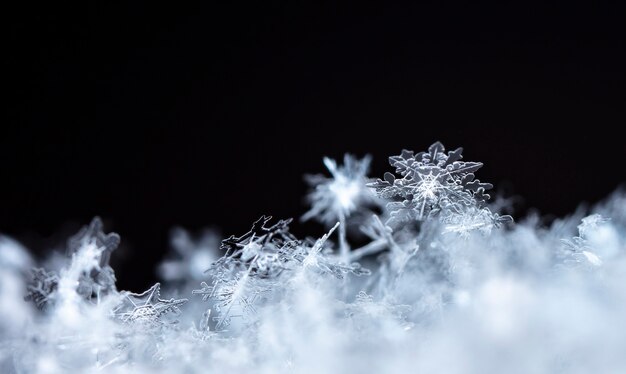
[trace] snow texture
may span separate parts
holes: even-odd
[[[346,155],[341,166],[327,157],[323,161],[331,176],[310,176],[310,208],[301,218],[318,220],[328,232],[320,238],[298,238],[289,231],[293,220],[263,216],[253,222],[250,231],[223,239],[213,229],[196,236],[177,228],[172,235],[172,250],[155,270],[162,281],[140,293],[117,290],[115,273],[109,262],[120,242],[118,234],[105,232],[102,221],[97,217],[68,240],[64,254],[50,254],[51,261],[35,262],[24,247],[12,239],[0,236],[0,373],[135,373],[139,372],[320,373],[619,373],[626,372],[626,209],[626,194],[619,191],[593,209],[582,209],[547,226],[535,215],[513,222],[502,199],[491,204],[487,191],[493,187],[474,178],[482,163],[462,161],[462,148],[447,152],[438,141],[425,152],[403,151],[389,160],[393,170],[375,181],[367,176],[370,159]]]

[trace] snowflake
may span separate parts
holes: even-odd
[[[579,235],[569,240],[565,239],[561,240],[564,246],[565,252],[560,254],[566,258],[564,262],[569,263],[587,264],[596,267],[601,266],[603,263],[602,259],[595,253],[597,251],[589,244],[589,236],[593,234],[600,226],[610,221],[598,214],[593,214],[582,219],[582,223],[578,225]]]
[[[441,220],[445,225],[443,233],[455,233],[465,238],[469,236],[471,232],[477,231],[485,234],[489,234],[493,228],[499,227],[500,225],[511,221],[511,217],[507,215],[502,216],[496,213],[490,212],[492,211],[485,207],[480,208],[476,206],[470,206],[463,212],[453,211],[446,214]]]
[[[52,302],[53,294],[57,289],[59,281],[58,275],[54,272],[48,272],[42,268],[34,268],[31,270],[32,282],[27,287],[27,294],[24,299],[27,301],[33,301],[38,309],[43,310]]]
[[[118,319],[126,323],[151,324],[157,324],[161,321],[161,317],[166,314],[171,312],[175,313],[179,313],[179,307],[187,302],[187,299],[173,299],[165,300],[160,298],[160,284],[158,282],[149,289],[141,294],[137,294],[129,292],[122,292],[122,302],[112,310],[113,315]]]
[[[335,160],[325,157],[324,164],[331,174],[331,179],[321,175],[307,176],[307,182],[314,188],[307,197],[311,205],[311,209],[302,216],[303,221],[315,218],[329,226],[348,217],[359,208],[376,203],[376,196],[365,186],[369,180],[366,175],[368,171],[371,160],[369,155],[360,160],[349,154],[345,154],[343,166],[338,166]]]
[[[415,153],[404,149],[400,155],[390,157],[389,162],[402,177],[397,179],[394,174],[386,172],[383,180],[379,179],[368,185],[374,188],[379,196],[388,201],[387,207],[390,217],[388,223],[394,226],[400,223],[410,221],[423,221],[430,217],[443,212],[445,217],[449,218],[451,214],[467,214],[468,208],[482,209],[490,196],[484,192],[492,188],[492,184],[479,182],[475,177],[473,173],[482,167],[482,163],[461,161],[462,157],[462,147],[446,153],[443,144],[436,142],[429,147],[428,152]],[[508,221],[508,216],[497,221]]]
[[[211,331],[210,325],[211,317],[211,309],[207,309],[202,315],[199,322],[196,327],[195,321],[192,325],[189,330],[189,332],[194,339],[201,341],[207,341],[215,336],[215,332]]]
[[[66,253],[66,260],[69,260],[69,266],[61,271],[61,276],[70,269],[77,272],[76,278],[70,281],[72,289],[86,300],[98,300],[101,296],[117,292],[115,285],[116,280],[114,272],[109,263],[111,252],[116,249],[120,241],[120,237],[115,233],[104,234],[100,217],[94,217],[90,224],[81,228],[78,233],[68,239]],[[62,279],[56,274],[52,272],[47,272],[43,269],[33,269],[33,283],[28,288],[27,300],[33,300],[39,309],[51,299],[52,293],[57,291],[58,286]]]
[[[232,279],[221,282],[214,283],[211,287],[205,282],[201,282],[201,289],[193,290],[192,293],[202,295],[203,302],[209,299],[215,300],[215,309],[218,315],[212,319],[217,322],[215,329],[219,331],[231,324],[232,318],[240,317],[248,321],[252,320],[257,312],[256,304],[263,294],[271,290],[269,286],[263,287],[264,281],[256,279],[250,279],[250,273],[238,274]]]
[[[307,242],[302,243],[291,251],[289,259],[299,267],[304,269],[313,270],[317,273],[322,275],[327,274],[331,275],[341,280],[346,274],[350,273],[357,276],[369,275],[370,271],[361,267],[359,263],[355,262],[349,263],[344,263],[337,258],[324,251],[325,245],[329,237],[337,228],[341,224],[337,223],[333,228],[321,238],[313,243]]]
[[[420,249],[415,240],[408,240],[399,236],[399,241],[395,238],[393,230],[387,225],[383,223],[377,215],[373,215],[370,221],[361,227],[362,232],[372,240],[369,244],[355,250],[350,253],[351,259],[356,261],[363,257],[372,255],[380,252],[386,249],[390,249],[390,256],[386,256],[394,269],[402,269],[406,264],[417,252]]]
[[[289,231],[289,225],[293,219],[279,220],[275,225],[267,226],[268,223],[273,217],[264,215],[254,222],[251,229],[246,233],[238,237],[232,235],[228,238],[222,241],[221,249],[226,250],[228,257],[236,258],[241,256],[245,247],[250,244],[258,245],[258,248],[264,248],[267,246],[281,246],[283,243],[297,240]]]
[[[116,280],[114,272],[109,263],[112,251],[116,249],[120,242],[120,238],[118,234],[114,233],[105,234],[103,231],[103,225],[100,217],[94,217],[89,225],[84,227],[76,234],[68,239],[66,255],[71,258],[77,254],[80,250],[86,246],[93,246],[98,252],[98,266],[91,268],[89,272],[81,275],[77,289],[79,294],[88,300],[95,295],[105,295],[116,290],[115,284]]]
[[[292,220],[280,220],[275,225],[268,226],[271,217],[263,216],[253,224],[251,231],[239,237],[233,236],[223,241],[221,248],[226,251],[225,255],[216,261],[209,270],[213,278],[211,286],[206,282],[201,282],[201,288],[191,292],[202,296],[203,301],[213,300],[217,314],[213,319],[217,324],[215,328],[219,331],[230,325],[232,318],[239,317],[248,322],[253,321],[258,306],[268,298],[263,295],[277,294],[289,284],[289,278],[302,273],[297,270],[312,270],[318,274],[329,274],[341,279],[348,273],[359,275],[369,274],[368,269],[362,269],[358,263],[345,264],[323,250],[328,238],[337,227],[339,222],[325,235],[317,241],[301,241],[290,234],[288,225]]]
[[[272,216],[263,216],[254,222],[251,230],[239,237],[233,235],[222,241],[221,249],[227,252],[211,266],[211,270],[226,272],[236,270],[248,270],[252,273],[268,277],[275,276],[283,270],[279,254],[294,245],[298,244],[298,239],[289,232],[289,225],[292,219],[280,220],[275,225],[267,226]]]
[[[339,221],[341,225],[339,229],[339,248],[342,262],[348,263],[350,248],[346,236],[346,219],[356,212],[381,203],[367,186],[369,180],[366,175],[372,158],[367,156],[360,160],[347,153],[344,157],[344,165],[339,167],[334,159],[324,158],[324,164],[330,172],[332,177],[328,178],[321,175],[309,176],[306,181],[314,188],[308,195],[308,199],[311,204],[311,209],[302,216],[303,221],[315,218],[329,227]]]
[[[202,295],[203,301],[214,300],[217,315],[212,319],[218,323],[215,329],[219,330],[230,325],[232,317],[249,317],[257,311],[254,306],[261,294],[271,289],[277,278],[285,268],[282,256],[288,248],[292,248],[299,241],[289,231],[289,224],[292,219],[280,220],[274,225],[268,224],[272,216],[263,216],[254,222],[251,229],[240,237],[232,235],[223,241],[220,248],[226,252],[221,258],[214,262],[208,270],[213,277],[212,286],[202,281],[200,289],[193,290],[192,294]]]
[[[68,257],[70,257],[79,250],[82,246],[92,244],[101,250],[100,261],[100,267],[103,268],[109,265],[109,262],[112,251],[118,247],[120,242],[120,236],[116,233],[105,234],[103,231],[103,225],[101,219],[98,217],[94,217],[89,225],[81,228],[78,233],[68,239],[67,250]]]

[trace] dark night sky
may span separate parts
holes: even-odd
[[[194,230],[213,225],[221,227],[225,234],[242,233],[261,213],[282,217],[298,216],[305,211],[303,173],[322,171],[322,156],[340,157],[345,152],[374,155],[373,175],[379,176],[388,169],[386,157],[406,148],[420,150],[439,139],[450,148],[464,146],[466,159],[486,163],[477,177],[503,187],[524,198],[524,207],[535,207],[547,214],[567,214],[580,203],[599,201],[626,180],[626,146],[616,130],[626,125],[626,53],[623,2],[532,6],[526,2],[501,2],[496,6],[443,2],[420,2],[412,6],[341,8],[287,1],[193,5],[182,7],[104,3],[98,5],[27,4],[6,14],[9,29],[4,61],[9,99],[0,137],[0,231],[22,240],[36,251],[63,241],[64,235],[97,214],[103,217],[108,228],[121,233],[124,247],[117,256],[120,288],[143,289],[152,281],[152,267],[168,248],[168,230],[177,224]],[[295,227],[297,233],[320,233],[318,226]]]

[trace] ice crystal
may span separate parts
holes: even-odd
[[[598,214],[593,214],[582,219],[582,223],[578,225],[579,235],[570,240],[566,239],[561,240],[566,250],[566,262],[571,262],[588,264],[594,267],[601,266],[603,262],[596,252],[599,251],[593,245],[590,240],[609,220]]]
[[[442,215],[441,221],[445,224],[444,233],[457,233],[463,237],[467,237],[472,232],[478,231],[484,234],[489,234],[491,230],[498,227],[504,223],[511,222],[511,217],[507,215],[502,216],[492,212],[488,207],[469,206],[464,211],[460,211],[454,208]]]
[[[99,262],[100,269],[109,265],[109,262],[112,251],[116,249],[120,242],[120,236],[116,233],[105,234],[103,230],[103,225],[101,219],[98,217],[94,217],[89,225],[82,227],[77,234],[68,239],[67,250],[68,257],[70,257],[77,252],[83,247],[87,245],[94,245],[100,251]]]
[[[111,252],[116,249],[120,241],[120,237],[115,233],[105,234],[103,231],[102,222],[99,217],[95,217],[89,225],[82,227],[78,233],[68,239],[66,254],[69,265],[63,269],[59,275],[53,272],[48,272],[43,269],[33,269],[33,282],[28,287],[29,291],[26,298],[35,302],[41,310],[53,297],[53,293],[59,289],[69,295],[75,292],[86,300],[97,300],[101,297],[117,291],[115,285],[116,280],[114,272],[109,263]]]
[[[307,270],[312,270],[318,274],[331,275],[339,279],[341,279],[348,274],[352,274],[358,276],[365,275],[369,275],[370,271],[361,267],[359,263],[353,261],[349,263],[345,263],[335,256],[332,255],[330,250],[325,245],[329,237],[341,225],[338,222],[329,232],[313,243],[309,241],[305,241],[293,249],[289,256],[291,261],[297,265],[295,266],[301,267]]]
[[[294,245],[298,243],[298,239],[289,232],[289,224],[292,220],[280,220],[273,225],[267,226],[272,216],[263,216],[253,223],[251,230],[240,237],[232,236],[222,241],[221,249],[225,251],[225,255],[216,261],[210,268],[222,272],[229,272],[241,270],[263,277],[270,277],[275,276],[284,270],[284,254]]]
[[[35,268],[31,270],[32,281],[27,287],[27,294],[25,297],[25,301],[33,301],[38,309],[44,310],[43,309],[52,302],[53,296],[52,296],[58,287],[59,279],[57,274],[53,272],[48,272],[42,268]]]
[[[233,236],[223,241],[222,248],[226,253],[223,257],[216,261],[209,270],[213,275],[212,286],[202,281],[200,289],[194,290],[193,294],[201,295],[204,301],[213,300],[217,314],[214,318],[218,330],[229,326],[233,317],[241,317],[246,321],[252,321],[257,309],[256,305],[263,301],[269,293],[280,294],[289,283],[288,278],[295,276],[300,272],[309,270],[321,275],[331,275],[340,279],[349,273],[356,275],[367,275],[369,271],[361,268],[358,263],[344,264],[339,259],[324,251],[328,238],[340,224],[338,222],[329,232],[315,242],[299,240],[289,233],[288,225],[292,220],[280,220],[276,224],[268,226],[271,217],[263,216],[253,224],[251,231],[239,237]]]
[[[68,240],[67,249],[67,256],[71,258],[77,255],[80,250],[91,246],[96,253],[97,261],[97,266],[93,266],[82,274],[79,280],[78,291],[84,298],[88,299],[94,297],[101,296],[116,290],[115,285],[115,277],[114,272],[109,263],[111,254],[118,246],[120,242],[120,238],[118,234],[114,233],[104,234],[102,222],[99,217],[95,217],[89,225],[85,226],[75,235]]]
[[[109,258],[119,243],[118,234],[105,234],[98,217],[69,240],[62,262],[53,272],[36,265],[27,284],[23,276],[34,262],[21,246],[0,236],[0,373],[110,372],[115,373],[156,372],[318,373],[403,372],[481,373],[526,372],[545,374],[559,372],[623,372],[626,365],[622,349],[626,344],[625,328],[626,208],[623,194],[617,194],[589,213],[584,209],[547,227],[534,216],[504,230],[495,228],[510,220],[487,202],[489,185],[473,179],[481,164],[461,161],[461,149],[448,152],[438,142],[419,155],[406,151],[390,160],[398,176],[389,173],[370,186],[388,203],[372,212],[359,194],[367,189],[365,172],[368,160],[346,159],[344,167],[325,160],[332,176],[314,184],[309,215],[329,227],[322,237],[299,239],[289,231],[291,219],[274,221],[262,215],[245,234],[219,241],[213,233],[196,240],[180,229],[172,236],[173,251],[159,271],[164,281],[141,293],[118,291]],[[161,284],[175,298],[161,299]],[[361,228],[361,237],[353,230],[346,232],[345,227]]]
[[[402,233],[398,233],[394,236],[392,228],[382,222],[378,216],[374,215],[370,221],[362,226],[362,230],[372,241],[366,245],[353,251],[350,255],[353,260],[358,260],[365,256],[374,254],[386,249],[390,252],[387,257],[389,266],[396,271],[401,271],[409,260],[416,254],[419,249],[417,241],[413,238],[408,238]]]
[[[490,196],[484,192],[492,188],[492,184],[480,182],[473,174],[484,165],[479,162],[468,162],[462,161],[462,147],[446,153],[443,144],[436,142],[429,147],[428,152],[420,152],[416,154],[412,151],[404,150],[400,155],[390,157],[389,162],[401,177],[397,178],[394,174],[386,172],[384,178],[368,185],[374,188],[380,197],[388,201],[389,218],[388,223],[395,226],[408,221],[423,221],[433,215],[442,215],[463,231],[476,224],[458,226],[457,219],[450,216],[469,215],[477,212],[485,206]],[[509,216],[503,216],[493,220],[494,224],[511,220]],[[483,223],[475,227],[485,227]],[[468,209],[475,210],[468,213]]]
[[[153,325],[161,323],[162,316],[168,313],[180,313],[179,307],[187,302],[187,299],[174,299],[172,298],[168,300],[160,298],[160,283],[156,283],[151,288],[140,294],[129,292],[122,292],[122,302],[111,311],[115,317],[126,323],[145,325]]]
[[[262,296],[262,294],[270,291],[269,285],[264,288],[265,281],[257,279],[250,279],[250,273],[235,274],[232,279],[225,280],[214,283],[214,286],[210,286],[205,282],[200,283],[202,288],[193,291],[194,294],[200,294],[205,301],[210,298],[214,300],[214,308],[218,315],[213,319],[217,322],[215,328],[219,331],[227,327],[231,324],[232,318],[241,318],[247,322],[252,321],[256,314],[257,310],[256,304]]]
[[[280,220],[273,225],[268,226],[271,216],[263,216],[253,223],[251,230],[240,236],[232,236],[222,241],[221,249],[226,253],[212,265],[209,270],[213,275],[212,286],[202,281],[201,288],[192,292],[201,295],[204,301],[211,299],[215,302],[215,309],[218,315],[213,318],[217,322],[216,329],[221,329],[229,325],[232,317],[247,317],[255,312],[254,305],[262,293],[271,288],[274,277],[278,276],[285,268],[281,254],[297,240],[289,231],[288,225],[292,220]]]
[[[307,182],[314,188],[307,197],[312,208],[301,217],[304,221],[314,218],[323,223],[328,227],[338,222],[340,223],[339,232],[339,244],[342,261],[347,262],[350,249],[346,236],[347,219],[357,211],[366,212],[367,208],[379,204],[378,200],[372,192],[366,185],[369,181],[367,174],[371,160],[369,155],[360,160],[349,154],[345,154],[343,166],[338,166],[335,160],[325,157],[323,162],[331,174],[331,178],[327,178],[322,175],[307,176]]]

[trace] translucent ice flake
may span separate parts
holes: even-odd
[[[160,284],[157,283],[148,290],[140,294],[128,292],[122,292],[122,302],[111,311],[115,317],[125,323],[148,325],[156,325],[160,323],[162,316],[168,313],[172,313],[176,314],[180,313],[179,307],[187,302],[187,299],[170,299],[168,300],[160,298]]]
[[[380,197],[388,201],[387,208],[389,212],[388,224],[395,227],[403,223],[414,221],[422,222],[432,216],[443,216],[450,220],[452,215],[470,215],[484,208],[489,196],[485,191],[491,189],[492,185],[488,183],[483,183],[476,179],[474,173],[484,165],[479,162],[468,162],[462,161],[462,147],[446,153],[444,147],[439,141],[430,146],[427,152],[416,153],[404,149],[400,155],[389,157],[389,163],[395,168],[399,178],[391,173],[385,173],[384,178],[368,185],[374,188]],[[494,223],[509,221],[509,216],[497,218]],[[470,229],[472,225],[456,226],[463,230]],[[477,228],[485,226],[478,224]],[[477,210],[472,213],[471,209]]]

